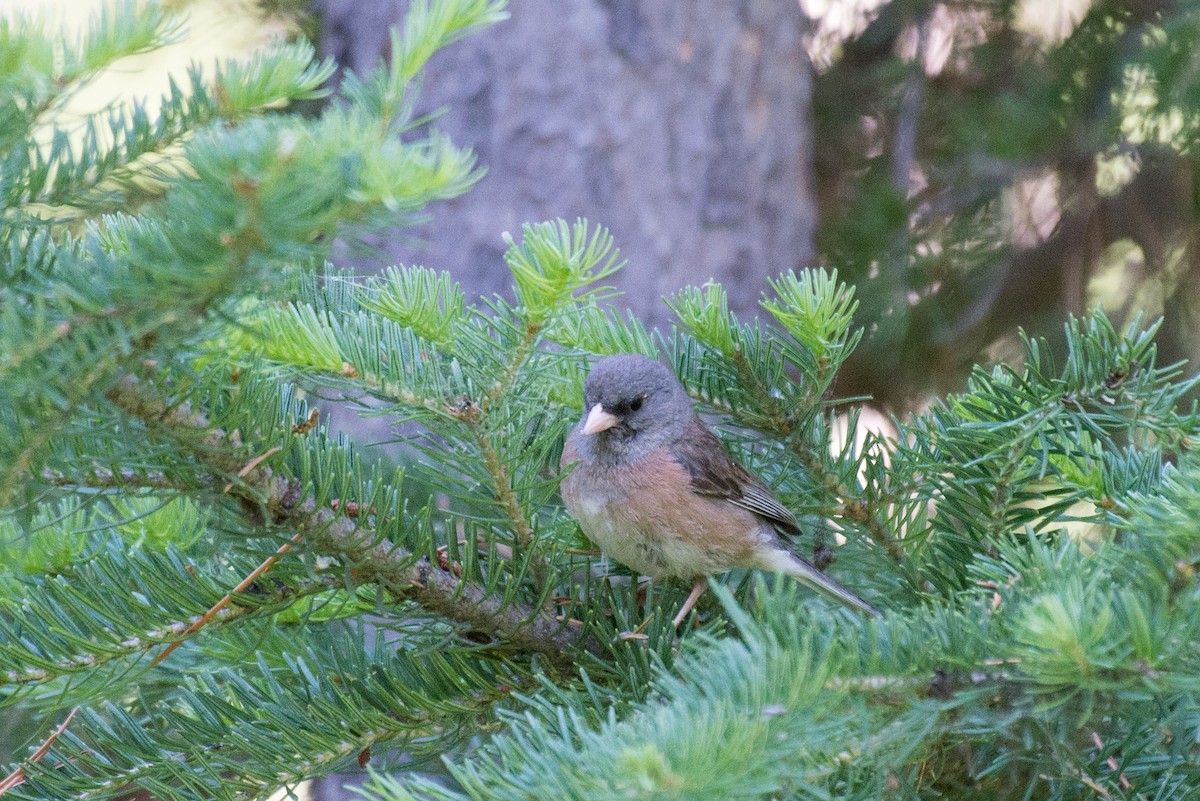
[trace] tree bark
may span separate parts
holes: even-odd
[[[629,265],[614,281],[625,293],[622,302],[653,323],[662,323],[668,314],[659,297],[712,278],[726,284],[734,310],[752,315],[769,276],[811,265],[816,220],[809,113],[813,73],[802,42],[809,24],[796,3],[700,0],[650,4],[627,0],[511,0],[509,21],[438,53],[426,71],[421,110],[450,109],[438,123],[457,144],[473,147],[489,174],[466,196],[431,209],[431,221],[417,230],[379,238],[384,263],[417,263],[450,270],[470,293],[509,292],[509,278],[502,261],[504,230],[518,236],[521,223],[580,216],[610,228]],[[386,51],[388,26],[400,22],[406,2],[394,0],[349,3],[318,0],[323,52],[359,72],[367,71]]]

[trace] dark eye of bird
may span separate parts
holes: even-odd
[[[644,398],[640,396],[632,401],[629,405],[629,409],[634,412],[637,412],[642,406]]]

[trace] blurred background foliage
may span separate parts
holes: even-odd
[[[251,65],[254,55],[265,53],[271,45],[310,31],[312,21],[300,0],[166,0],[157,4],[173,19],[164,37],[137,51],[110,62],[73,63],[85,51],[91,23],[100,15],[148,5],[140,0],[0,0],[0,17],[14,29],[0,47],[11,85],[50,99],[29,137],[41,146],[42,158],[54,163],[55,134],[68,136],[58,147],[91,148],[118,164],[126,151],[135,158],[95,186],[86,175],[79,179],[91,189],[83,196],[84,204],[62,205],[55,196],[69,193],[48,191],[40,203],[27,204],[23,210],[78,232],[84,219],[113,211],[135,212],[142,204],[160,198],[168,180],[178,174],[190,122],[188,115],[212,113],[185,99],[199,92],[213,92],[215,114],[225,115],[239,105],[211,82],[211,73],[231,60]],[[22,43],[19,33],[27,20],[49,31],[61,30],[77,52],[58,52],[49,38],[36,47]],[[64,64],[67,82],[52,93],[36,85],[46,64]],[[163,126],[175,135],[152,136],[150,122],[162,114],[164,101],[173,96],[183,98],[179,112],[171,111]],[[14,121],[14,131],[0,131],[6,139],[27,133],[19,128],[20,107],[5,108],[4,119]],[[225,89],[240,85],[239,76],[226,83]],[[140,125],[141,131],[126,137],[124,129],[132,130]]]
[[[1200,3],[1051,0],[1016,2],[898,2],[846,17],[819,27],[813,118],[817,143],[815,165],[820,211],[818,252],[859,288],[867,335],[856,362],[840,376],[843,391],[868,393],[904,408],[931,392],[957,388],[973,360],[996,361],[1012,356],[1016,326],[1053,337],[1064,315],[1102,305],[1119,323],[1138,313],[1167,316],[1160,344],[1168,357],[1196,359],[1198,348],[1197,214],[1200,197],[1195,149],[1200,132]]]

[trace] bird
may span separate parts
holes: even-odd
[[[664,364],[639,354],[616,354],[597,359],[585,380],[583,414],[566,439],[560,464],[565,474],[559,487],[567,511],[602,553],[642,575],[693,580],[692,590],[672,623],[677,629],[708,586],[708,577],[738,567],[782,573],[866,615],[879,615],[877,609],[825,574],[796,551],[795,540],[803,534],[798,521],[762,481],[735,460],[697,414],[690,397],[673,372]]]

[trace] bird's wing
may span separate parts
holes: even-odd
[[[770,489],[759,479],[745,469],[728,454],[716,436],[698,419],[693,420],[685,434],[671,446],[673,458],[690,473],[692,490],[697,494],[724,499],[753,513],[790,535],[798,536],[802,533],[794,515],[776,499]]]

